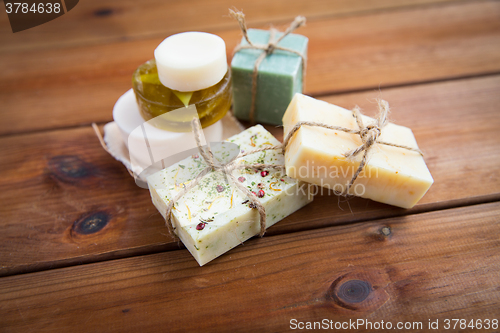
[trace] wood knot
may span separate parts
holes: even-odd
[[[93,170],[94,169],[92,165],[82,160],[78,156],[68,155],[62,155],[53,157],[48,161],[48,168],[53,176],[62,181],[72,183],[78,180],[89,177],[94,173]]]
[[[79,219],[73,223],[72,229],[78,234],[87,235],[95,233],[103,229],[108,223],[110,219],[109,214],[104,211],[100,211],[93,213],[84,215]]]
[[[114,12],[114,10],[110,8],[102,8],[95,11],[94,10],[94,15],[98,17],[106,17],[112,15]]]
[[[341,300],[348,303],[359,303],[363,301],[367,298],[371,291],[371,284],[368,282],[360,280],[351,280],[345,282],[338,287],[337,297]]]
[[[332,283],[326,294],[326,299],[330,300],[345,311],[350,311],[363,312],[375,310],[381,306],[390,298],[385,289],[388,283],[388,277],[385,272],[376,270],[369,270],[365,271],[351,272],[339,277]]]

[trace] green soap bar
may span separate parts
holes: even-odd
[[[302,80],[303,76],[302,69],[302,58],[296,54],[280,50],[276,50],[262,61],[259,67],[257,83],[257,91],[254,118],[255,122],[281,125],[283,115],[295,93],[302,92]],[[233,112],[236,117],[243,120],[249,120],[249,114],[251,103],[252,74],[255,62],[263,50],[244,49],[237,52],[234,56],[231,63],[233,91]],[[295,50],[306,56],[307,50],[308,38],[304,36],[295,34],[288,34],[278,45]],[[267,44],[271,33],[266,30],[248,29],[248,35],[253,44]],[[249,45],[243,37],[241,45]],[[283,33],[276,33],[277,38]]]

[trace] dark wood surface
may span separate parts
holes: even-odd
[[[200,268],[187,251],[174,251],[8,277],[0,279],[0,296],[2,320],[6,327],[21,331],[154,331],[168,327],[168,331],[195,331],[218,332],[225,329],[233,331],[287,331],[291,319],[306,321],[328,319],[338,321],[361,318],[372,321],[408,322],[433,320],[451,318],[471,319],[498,318],[499,300],[497,296],[500,255],[498,233],[500,205],[496,202],[427,213],[253,239],[216,260]],[[369,283],[374,290],[369,294],[344,291],[357,280]]]
[[[73,10],[52,22],[13,35],[5,13],[0,14],[0,197],[0,332],[50,331],[208,331],[288,331],[291,318],[303,321],[364,319],[374,321],[422,321],[426,332],[429,320],[439,320],[442,332],[445,319],[500,319],[500,205],[500,113],[500,1],[365,1],[168,1],[81,1]],[[264,239],[255,238],[200,268],[188,252],[170,237],[146,190],[136,186],[122,165],[102,150],[89,124],[93,121],[102,125],[110,120],[114,101],[130,87],[132,70],[151,57],[155,46],[169,34],[189,30],[209,31],[225,38],[229,56],[241,37],[235,22],[228,17],[226,8],[244,9],[250,27],[267,28],[272,24],[282,29],[299,13],[309,18],[307,26],[297,31],[310,39],[306,94],[348,108],[359,105],[367,115],[375,114],[374,98],[382,97],[391,103],[391,121],[412,128],[435,182],[424,198],[410,211],[362,199],[339,200],[335,195],[317,196],[314,202],[270,228]],[[368,295],[342,293],[348,290],[361,290],[370,284]],[[282,128],[266,126],[281,140]]]
[[[315,96],[343,92],[365,90],[482,75],[500,72],[500,35],[500,5],[496,2],[472,1],[422,6],[402,7],[381,11],[362,11],[357,15],[314,17],[299,31],[309,38],[308,63],[306,93]],[[153,57],[153,50],[168,33],[156,37],[119,40],[113,43],[86,43],[54,47],[37,47],[24,51],[0,51],[2,79],[0,83],[0,97],[6,113],[5,121],[0,123],[0,133],[16,133],[88,125],[92,122],[107,122],[111,120],[111,110],[118,97],[131,87],[131,74],[140,64]],[[226,39],[229,57],[242,36],[234,20],[228,17],[226,8],[217,16],[217,20],[227,25],[227,29],[206,29]],[[268,28],[270,24],[261,24],[249,27]],[[36,33],[34,29],[22,33]],[[11,38],[18,36],[9,32]],[[286,27],[282,22],[278,27]]]

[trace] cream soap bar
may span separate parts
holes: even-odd
[[[220,172],[211,172],[202,179],[199,184],[177,201],[172,212],[172,220],[176,233],[190,252],[201,266],[259,233],[260,229],[259,215],[257,209],[250,208],[248,198],[233,185],[229,184],[225,175]],[[312,201],[312,197],[308,191],[310,187],[304,183],[284,175],[284,170],[272,170],[238,169],[232,172],[236,179],[257,194],[266,211],[267,227],[269,227]],[[147,179],[153,203],[165,218],[167,204],[183,187],[197,176],[207,165],[200,155],[196,154],[154,174]],[[256,125],[226,140],[234,143],[246,152],[269,145],[279,145],[278,141],[261,126]],[[237,163],[250,164],[260,163],[284,165],[284,157],[280,150],[269,150],[238,158]],[[212,147],[215,156],[227,157],[230,153],[223,144],[216,148]]]
[[[363,152],[350,159],[344,157],[344,153],[363,145],[359,135],[318,127],[304,125],[294,134],[287,147],[285,155],[286,172],[291,177],[322,186],[341,192],[350,180],[357,169],[362,158]],[[349,194],[404,208],[411,208],[420,200],[433,183],[433,179],[421,155],[417,152],[375,143],[369,152],[366,166],[350,189]],[[358,127],[351,111],[342,108],[301,94],[296,94],[286,111],[283,120],[285,136],[294,126],[298,121],[314,121],[357,130]],[[382,130],[379,140],[411,147],[418,148],[416,141],[412,132],[409,128],[389,123]],[[362,116],[363,124],[367,125],[374,122],[373,118]]]

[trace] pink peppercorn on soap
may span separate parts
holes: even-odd
[[[291,177],[342,192],[353,176],[360,164],[362,153],[353,158],[346,158],[344,154],[355,149],[363,144],[359,135],[324,128],[303,125],[293,136],[286,148],[285,157],[286,172]],[[433,179],[420,153],[402,148],[375,143],[370,149],[366,165],[350,189],[349,194],[404,208],[411,208],[420,200],[433,183]],[[359,130],[352,112],[337,106],[300,94],[296,94],[287,109],[283,118],[285,136],[299,121],[310,121],[357,130]],[[382,128],[379,140],[390,143],[402,145],[418,149],[414,135],[409,128],[390,123]],[[367,125],[375,121],[370,117],[362,116],[363,123]]]
[[[258,210],[251,207],[248,199],[233,185],[227,183],[225,175],[220,171],[208,173],[195,187],[176,202],[172,211],[172,222],[176,233],[200,265],[203,265],[260,232],[260,220]],[[267,227],[271,226],[302,207],[312,200],[307,184],[286,176],[283,170],[275,170],[235,169],[233,174],[237,181],[245,185],[249,190],[254,191],[266,210]],[[194,179],[207,165],[200,155],[196,154],[188,158],[156,173],[147,179],[153,202],[165,219],[167,204],[183,187]],[[226,140],[235,144],[242,150],[249,151],[269,145],[279,145],[278,141],[261,126],[256,125]],[[237,163],[250,164],[260,163],[284,165],[284,157],[281,150],[267,150],[237,159]],[[229,156],[230,152],[223,151],[226,145],[212,146],[215,156]]]

